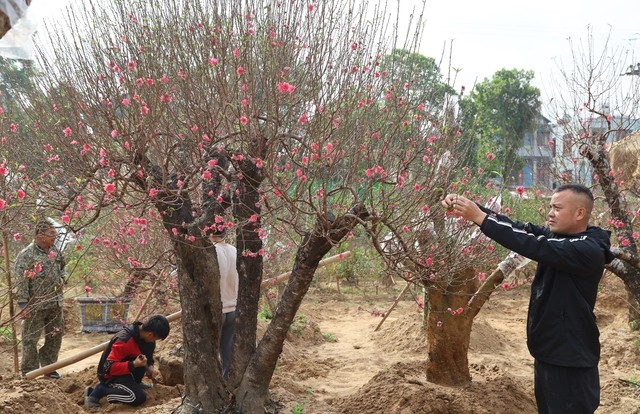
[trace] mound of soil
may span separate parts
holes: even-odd
[[[533,394],[533,361],[526,350],[525,327],[529,286],[524,286],[494,295],[477,316],[472,331],[469,358],[472,382],[465,387],[444,387],[425,382],[425,336],[422,330],[421,313],[411,299],[400,301],[379,330],[374,331],[394,299],[393,295],[376,298],[311,291],[302,305],[296,322],[291,328],[271,384],[272,397],[282,405],[280,412],[302,411],[306,414],[367,413],[482,413],[503,414],[536,412]],[[638,333],[630,331],[626,322],[627,310],[626,291],[616,276],[606,276],[602,281],[596,312],[601,333],[602,355],[600,366],[602,394],[598,414],[640,413],[640,401],[636,384],[640,352],[637,347]],[[8,414],[44,412],[55,414],[84,413],[82,393],[84,388],[95,383],[95,367],[99,354],[60,370],[64,377],[58,381],[41,378],[30,381],[22,380],[13,373],[13,352],[9,343],[0,343],[0,412]],[[157,353],[162,380],[147,392],[147,402],[141,407],[111,406],[104,401],[101,412],[120,413],[170,414],[181,403],[182,386],[182,339],[180,323],[172,323],[171,336],[158,344]],[[61,359],[108,340],[110,335],[80,333],[77,307],[69,306],[65,308],[67,320]],[[267,322],[260,322],[258,328],[259,337],[265,332]]]

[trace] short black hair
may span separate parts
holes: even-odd
[[[157,314],[149,317],[142,325],[142,330],[153,333],[161,339],[164,340],[168,335],[170,331],[170,327],[169,323],[167,319],[164,315]]]
[[[562,185],[555,189],[554,193],[556,193],[568,190],[576,194],[584,196],[588,201],[588,213],[590,213],[593,208],[594,203],[595,199],[591,190],[587,187],[581,184],[573,183],[568,183]]]
[[[45,234],[44,233],[51,229],[55,229],[55,228],[54,224],[49,221],[45,219],[38,221],[35,226],[35,235]]]

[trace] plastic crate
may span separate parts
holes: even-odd
[[[80,307],[81,332],[101,332],[114,333],[119,331],[126,323],[130,301],[115,297],[78,297],[76,299]]]

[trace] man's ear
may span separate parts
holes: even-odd
[[[585,220],[587,217],[587,212],[586,208],[582,207],[579,207],[576,211],[575,216],[576,214],[576,219],[580,221],[583,220]]]

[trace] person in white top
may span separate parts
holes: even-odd
[[[239,279],[236,267],[237,253],[235,246],[226,243],[224,238],[225,234],[224,230],[220,231],[214,228],[214,230],[210,237],[211,242],[214,244],[217,255],[220,273],[220,289],[222,304],[222,329],[220,343],[220,358],[222,363],[223,375],[224,380],[228,380],[231,360],[236,308],[237,300]]]

